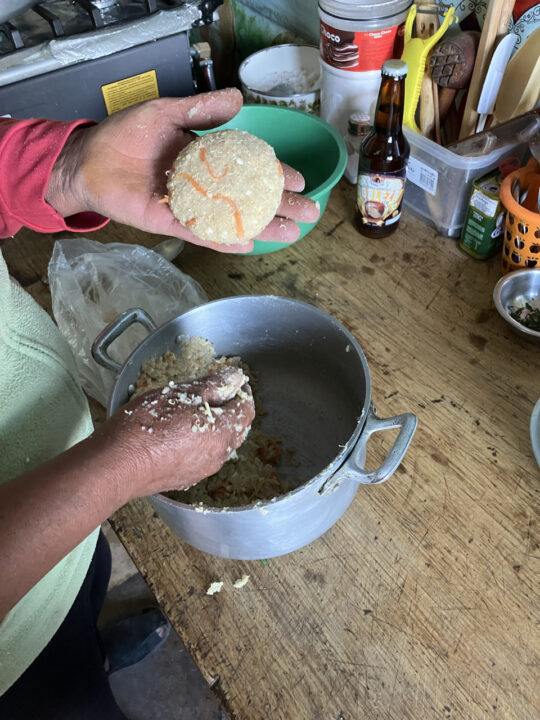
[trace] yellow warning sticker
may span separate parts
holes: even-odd
[[[159,91],[157,81],[156,71],[152,70],[147,72],[136,75],[102,86],[102,91],[108,115],[118,111],[142,101],[153,99],[159,97]]]

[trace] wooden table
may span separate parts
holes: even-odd
[[[176,538],[154,514],[146,498],[130,503],[112,517],[113,527],[233,720],[430,720],[435,718],[529,720],[539,718],[538,539],[535,531],[540,473],[532,453],[528,429],[532,408],[540,393],[538,348],[517,337],[495,311],[491,293],[499,274],[499,259],[477,264],[425,225],[406,213],[395,236],[377,241],[361,238],[352,227],[354,190],[342,180],[317,228],[297,245],[276,253],[252,257],[228,256],[189,246],[175,262],[202,283],[210,298],[247,293],[273,293],[306,300],[334,315],[352,331],[364,349],[372,374],[373,400],[382,417],[409,411],[418,414],[418,431],[400,468],[385,485],[361,486],[349,510],[325,536],[295,553],[263,563],[226,560],[205,555]],[[48,288],[42,283],[54,239],[24,231],[3,247],[10,270],[45,307],[49,306]],[[160,239],[113,224],[91,236],[97,240],[136,242],[150,246]],[[377,433],[368,444],[368,466],[379,464],[393,440],[393,433]],[[213,580],[226,581],[221,593],[209,597],[205,592]],[[245,573],[251,576],[247,586],[237,590],[231,584]],[[94,407],[97,421],[104,414]]]

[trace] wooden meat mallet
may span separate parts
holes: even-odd
[[[430,59],[430,69],[432,77],[439,87],[439,119],[442,124],[455,98],[458,90],[467,88],[474,68],[476,52],[479,40],[479,33],[474,31],[465,31],[444,40],[435,47]]]

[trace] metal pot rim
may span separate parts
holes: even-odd
[[[355,351],[360,360],[364,370],[367,391],[361,416],[363,419],[371,399],[371,379],[367,360],[359,343],[349,330],[338,320],[325,311],[310,303],[292,298],[275,295],[248,294],[248,295],[229,296],[206,302],[191,309],[171,319],[151,332],[130,354],[118,370],[116,379],[110,394],[107,410],[107,416],[112,415],[121,405],[114,406],[113,400],[115,391],[122,377],[128,366],[132,365],[132,359],[158,333],[165,332],[165,328],[172,326],[181,318],[185,318],[195,314],[203,308],[207,308],[225,303],[236,302],[251,300],[277,301],[297,306],[303,306],[336,326],[346,335],[351,346]],[[111,325],[117,320],[115,318]]]

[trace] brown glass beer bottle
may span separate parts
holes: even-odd
[[[410,151],[409,144],[402,131],[402,124],[407,64],[400,60],[389,60],[384,62],[381,72],[382,77],[376,109],[373,127],[363,141],[360,149],[355,222],[356,228],[361,234],[371,238],[384,238],[396,230],[401,213],[401,207],[405,183],[406,167]]]

